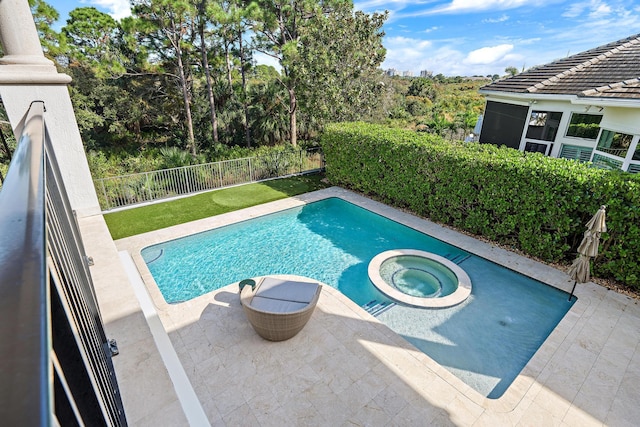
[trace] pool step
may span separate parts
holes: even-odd
[[[362,306],[366,311],[376,317],[396,305],[396,302],[378,302],[377,300],[373,300],[368,303]]]
[[[444,256],[454,263],[459,265],[460,264],[472,256],[469,254],[458,254],[456,255],[448,254]]]

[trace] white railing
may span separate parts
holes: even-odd
[[[133,174],[94,180],[101,208],[105,210],[188,194],[279,177],[316,171],[324,168],[324,158],[320,149],[273,152],[263,156],[244,158]]]

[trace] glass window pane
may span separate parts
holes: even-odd
[[[600,139],[598,143],[597,150],[619,157],[624,158],[626,155],[633,138],[633,135],[625,134],[603,129]]]
[[[532,111],[529,121],[526,136],[526,138],[547,141],[554,141],[556,136],[562,114],[561,112]]]
[[[602,115],[572,113],[571,119],[567,131],[566,136],[571,137],[575,137],[596,140],[600,128],[599,125],[602,119]]]
[[[632,157],[632,160],[636,160],[640,161],[640,141],[638,141],[635,151]]]
[[[567,145],[563,144],[558,157],[578,160],[582,162],[590,161],[592,152],[592,148],[571,145]]]
[[[605,169],[620,169],[622,165],[622,162],[613,159],[609,157],[603,156],[598,154],[594,154],[593,158],[593,162],[594,166]]]

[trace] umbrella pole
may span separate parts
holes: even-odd
[[[570,302],[573,296],[573,292],[574,293],[576,287],[577,281],[574,281],[574,284],[569,297],[568,301]]]

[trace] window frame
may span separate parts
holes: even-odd
[[[602,129],[600,126],[603,116],[603,114],[594,114],[582,112],[570,112],[570,116],[566,128],[564,135],[565,138],[581,140],[593,142],[593,141],[598,142]],[[569,131],[570,131],[573,119],[575,115],[600,117],[600,121],[598,123],[598,131],[596,134],[595,138],[587,138],[573,135],[569,135]],[[580,124],[579,122],[574,124]]]
[[[539,110],[531,110],[526,121],[525,135],[525,139],[535,141],[542,141],[548,143],[555,143],[560,130],[560,124],[563,117],[563,111]],[[541,125],[532,124],[534,121],[534,115],[537,115],[545,114],[544,123]],[[536,131],[539,130],[541,134],[539,138],[535,136],[531,136],[531,132]],[[552,129],[553,131],[553,135],[551,139],[543,139]],[[557,125],[552,127],[548,125],[550,120],[556,121]],[[559,115],[557,119],[552,119],[551,115],[555,114]]]
[[[600,162],[594,162],[594,159],[607,158],[613,163],[620,163],[619,170],[628,171],[630,165],[640,164],[640,135],[631,133],[628,133],[611,129],[601,128],[600,135],[594,148],[591,161],[602,165],[602,167],[608,168]],[[631,136],[631,140],[626,151],[624,156],[621,156],[604,151],[599,150],[600,142],[605,132],[616,133]]]

